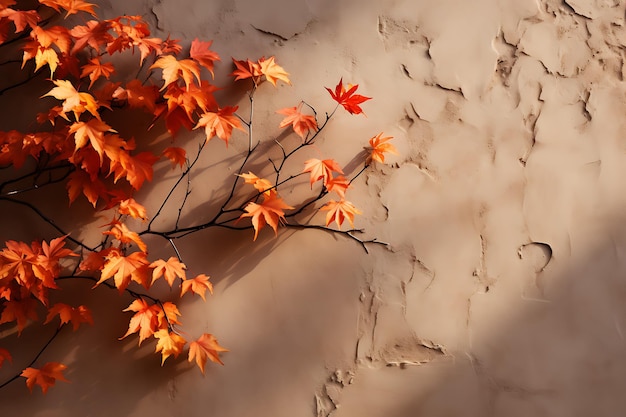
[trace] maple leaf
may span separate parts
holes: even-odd
[[[276,111],[276,113],[282,114],[286,116],[280,123],[279,128],[283,128],[287,126],[292,125],[294,132],[304,139],[310,130],[318,130],[317,122],[314,116],[302,114],[301,112],[302,102],[299,106],[284,108]]]
[[[328,192],[336,192],[339,196],[344,199],[346,190],[350,187],[350,181],[343,176],[344,175],[340,175],[327,180],[325,186]]]
[[[150,152],[142,152],[134,156],[129,155],[127,152],[119,153],[119,160],[112,160],[110,166],[110,171],[114,173],[114,181],[117,182],[120,178],[125,177],[126,179],[135,190],[139,190],[146,180],[150,181],[153,177],[153,164],[159,159]]]
[[[5,248],[0,253],[0,277],[11,276],[19,284],[27,288],[34,284],[34,277],[32,265],[36,263],[38,254],[32,247],[23,242],[10,240],[5,242]]]
[[[212,334],[204,333],[195,341],[190,343],[188,359],[188,362],[192,362],[195,358],[197,366],[198,366],[203,374],[205,373],[205,365],[208,359],[215,363],[223,364],[219,357],[219,352],[227,352],[228,350],[219,345],[217,339]]]
[[[178,147],[169,147],[163,150],[162,155],[169,159],[172,165],[172,168],[175,168],[177,164],[182,168],[184,167],[187,161],[186,157],[186,153],[185,149]]]
[[[53,280],[58,276],[60,269],[59,261],[63,258],[71,256],[79,256],[71,250],[64,247],[67,235],[58,238],[52,239],[49,244],[44,241],[41,244],[42,253],[38,254],[36,261],[32,266],[34,272],[42,281],[44,285],[50,288],[57,288],[57,287]]]
[[[17,323],[18,332],[18,336],[26,326],[29,320],[36,321],[38,318],[36,310],[37,302],[31,298],[26,298],[21,300],[10,300],[4,303],[4,308],[0,317],[0,324],[7,323],[14,321]]]
[[[253,185],[253,187],[261,193],[268,195],[276,192],[276,190],[270,181],[264,178],[260,178],[254,174],[250,171],[246,174],[238,174],[239,177],[243,178],[245,183]]]
[[[71,125],[69,129],[69,134],[74,134],[75,144],[75,149],[79,149],[86,145],[88,140],[100,157],[102,163],[105,143],[104,132],[116,132],[110,126],[98,119],[93,118],[86,122],[76,122]]]
[[[282,67],[275,63],[275,59],[273,56],[267,59],[259,59],[260,71],[266,78],[269,81],[275,86],[277,81],[280,80],[287,84],[291,85],[288,75],[289,75]]]
[[[35,385],[39,385],[45,395],[50,387],[54,386],[56,381],[70,382],[63,376],[63,371],[68,367],[60,363],[54,362],[49,362],[39,369],[31,367],[24,369],[20,375],[21,376],[26,378],[26,384],[31,392]]]
[[[396,148],[392,144],[386,143],[394,137],[382,137],[383,133],[382,132],[377,135],[369,140],[370,148],[365,148],[371,152],[366,161],[367,164],[370,164],[373,160],[384,164],[385,157],[384,153],[387,152],[398,155]]]
[[[88,3],[82,0],[39,0],[39,3],[45,5],[54,9],[55,11],[60,12],[60,9],[65,9],[67,13],[66,14],[66,18],[72,14],[76,14],[81,11],[86,12],[90,14],[95,17],[96,15],[93,9],[94,7],[98,7],[94,4]]]
[[[91,113],[94,117],[99,118],[98,109],[98,105],[94,97],[87,93],[77,91],[69,80],[53,80],[53,83],[57,86],[41,97],[51,96],[59,100],[63,100],[63,112],[74,111],[75,119],[78,120],[80,115],[85,111]]]
[[[5,360],[7,360],[10,362],[12,362],[12,356],[11,356],[9,351],[5,349],[1,348],[0,349],[0,368],[1,368]]]
[[[359,85],[349,85],[347,91],[343,84],[342,79],[340,81],[336,87],[334,92],[327,87],[325,87],[335,101],[343,106],[350,114],[359,114],[363,112],[359,105],[364,102],[371,99],[371,97],[366,97],[355,93]]]
[[[112,236],[120,242],[125,244],[129,243],[134,242],[142,252],[147,252],[147,246],[136,232],[129,230],[127,226],[117,220],[113,220],[111,223],[107,224],[112,226],[110,230],[103,232],[103,234]]]
[[[214,73],[213,71],[214,65],[214,61],[218,61],[221,60],[217,53],[209,49],[213,41],[206,41],[208,42],[199,41],[197,38],[192,41],[190,51],[190,57],[204,67],[208,69],[212,76],[214,77]]]
[[[149,288],[148,271],[148,263],[145,252],[134,252],[127,256],[122,255],[119,251],[113,251],[107,255],[107,257],[101,272],[101,279],[93,286],[95,287],[109,278],[113,277],[115,285],[119,290],[121,294],[132,280],[144,286],[145,288]]]
[[[305,161],[304,169],[302,173],[310,172],[310,183],[312,188],[313,183],[321,179],[323,180],[323,184],[326,186],[328,182],[332,177],[332,172],[336,172],[340,174],[344,174],[342,170],[338,163],[333,159],[329,159],[321,160],[314,158]]]
[[[178,276],[184,281],[186,278],[185,272],[186,266],[175,257],[171,257],[166,261],[159,259],[151,263],[149,266],[154,269],[152,275],[152,284],[162,275],[171,287]]]
[[[342,198],[339,202],[334,200],[330,200],[326,205],[320,208],[320,210],[329,211],[326,218],[326,226],[328,226],[331,222],[335,221],[340,228],[346,218],[354,229],[354,216],[358,214],[362,214],[362,212],[355,207],[352,203]]]
[[[176,324],[180,324],[178,318],[181,314],[175,304],[171,302],[165,302],[160,304],[160,308],[158,309],[157,314],[158,328],[163,329],[170,328],[170,326]]]
[[[28,10],[24,11],[20,10],[16,10],[9,8],[0,9],[0,19],[6,18],[14,23],[15,27],[15,33],[18,33],[22,31],[28,26],[32,29],[36,28],[40,18],[40,17],[36,10]]]
[[[82,66],[82,71],[80,75],[81,79],[82,77],[89,76],[90,81],[89,88],[91,88],[94,82],[100,78],[104,76],[108,80],[110,76],[115,70],[113,64],[109,63],[102,63],[98,57],[89,60],[89,63]]]
[[[98,178],[94,179],[87,173],[80,169],[78,169],[69,175],[66,187],[68,191],[69,203],[72,204],[81,192],[82,192],[91,204],[95,207],[99,198],[107,196],[107,191],[105,185]]]
[[[112,97],[118,100],[127,100],[130,107],[133,108],[145,108],[152,113],[156,107],[156,101],[159,95],[157,87],[152,85],[144,86],[138,79],[134,79],[126,84],[125,88],[118,87],[115,91]]]
[[[258,81],[262,74],[260,65],[249,60],[244,61],[242,60],[236,60],[232,58],[234,64],[236,68],[230,75],[235,76],[235,81],[241,80],[249,78],[253,78],[255,85]]]
[[[194,129],[201,127],[205,127],[206,141],[208,141],[216,135],[228,145],[228,142],[232,134],[233,127],[234,128],[244,131],[239,119],[234,114],[238,108],[238,106],[227,106],[220,109],[216,112],[209,111],[201,115],[199,120]]]
[[[154,333],[154,337],[158,340],[155,352],[161,352],[162,356],[162,366],[165,361],[170,355],[174,355],[175,358],[181,353],[186,341],[183,337],[173,332],[170,332],[166,329],[162,329]]]
[[[56,51],[52,48],[38,48],[35,57],[35,72],[39,70],[42,67],[47,64],[50,70],[50,77],[52,78],[58,66],[59,62],[58,56]]]
[[[44,323],[45,324],[49,323],[57,314],[60,319],[60,326],[71,322],[75,332],[77,330],[81,323],[87,323],[93,326],[93,321],[90,310],[83,305],[75,308],[63,303],[57,303],[49,309],[47,317]]]
[[[278,197],[276,193],[263,196],[263,202],[259,204],[250,201],[243,210],[247,211],[238,218],[250,217],[255,231],[254,240],[256,240],[258,233],[265,224],[270,225],[277,235],[277,228],[280,220],[285,221],[283,209],[294,209],[285,203],[282,199]]]
[[[118,208],[119,213],[125,215],[129,215],[134,218],[140,219],[146,221],[147,219],[147,212],[144,206],[140,204],[133,198],[129,198],[120,201]]]
[[[203,300],[206,301],[205,297],[205,293],[207,288],[212,295],[213,293],[213,285],[209,281],[210,277],[209,277],[204,274],[200,274],[192,279],[188,279],[183,281],[181,285],[181,298],[189,289],[192,293],[200,295]]]
[[[145,300],[138,298],[131,303],[124,311],[131,311],[136,312],[130,320],[128,331],[120,339],[120,340],[134,333],[139,332],[139,345],[147,338],[153,335],[158,329],[158,313],[161,309],[155,304],[149,305]]]
[[[70,32],[75,41],[74,45],[70,52],[73,56],[87,45],[89,45],[96,51],[100,51],[100,46],[105,45],[113,40],[113,38],[109,33],[112,24],[106,20],[101,21],[91,20],[86,23],[86,26],[78,25],[72,28]]]
[[[168,55],[162,56],[149,68],[151,69],[158,68],[162,69],[162,77],[164,81],[164,84],[161,90],[165,89],[170,84],[177,81],[181,76],[185,84],[188,89],[190,84],[193,82],[193,77],[200,82],[200,71],[197,63],[189,59],[177,60],[173,55]]]

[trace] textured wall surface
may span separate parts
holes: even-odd
[[[231,71],[229,60],[274,55],[290,74],[293,86],[262,86],[259,91],[261,132],[274,131],[280,119],[272,111],[304,99],[323,111],[334,106],[322,87],[333,86],[341,76],[373,100],[363,105],[367,117],[342,114],[333,120],[316,152],[334,156],[343,166],[380,130],[392,136],[400,154],[357,181],[350,197],[363,212],[356,225],[391,247],[371,246],[369,256],[355,242],[314,230],[262,234],[254,244],[248,236],[220,231],[191,236],[183,245],[189,263],[213,276],[216,292],[208,301],[182,304],[183,322],[191,333],[210,331],[231,351],[223,356],[225,367],[209,366],[205,378],[182,358],[160,367],[151,345],[136,349],[136,341],[116,341],[127,325],[128,315],[110,313],[128,306],[128,299],[93,299],[96,327],[83,329],[50,348],[50,353],[71,365],[70,384],[59,384],[46,395],[31,395],[17,382],[0,393],[0,415],[46,417],[69,416],[220,416],[403,417],[414,416],[617,416],[626,411],[626,192],[625,83],[626,5],[620,0],[394,0],[379,1],[277,0],[111,0],[98,2],[100,15],[141,14],[164,34],[189,42],[196,37],[212,40],[224,60],[217,68],[216,80]],[[201,216],[203,194],[194,194]]]

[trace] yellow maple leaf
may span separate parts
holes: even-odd
[[[162,356],[162,365],[169,356],[174,355],[175,358],[181,353],[186,341],[183,337],[173,332],[170,332],[166,329],[162,329],[154,333],[154,337],[158,340],[155,352],[161,352]]]

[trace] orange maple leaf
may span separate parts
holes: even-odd
[[[140,204],[133,198],[129,198],[120,201],[118,208],[119,213],[125,215],[129,215],[134,218],[141,219],[145,221],[147,220],[147,212],[144,206]]]
[[[250,201],[243,210],[247,211],[238,218],[250,217],[255,231],[254,240],[256,240],[258,233],[265,224],[270,225],[277,235],[277,228],[280,221],[285,221],[283,209],[293,209],[294,207],[287,205],[282,199],[278,197],[276,193],[271,193],[269,196],[264,194],[262,203],[258,204]]]
[[[387,142],[394,138],[392,137],[382,137],[382,132],[377,135],[369,140],[370,147],[365,149],[371,152],[370,153],[366,161],[367,164],[370,164],[373,160],[384,164],[385,157],[384,153],[386,152],[398,155],[397,149],[391,144]]]
[[[35,385],[39,385],[45,395],[50,387],[54,386],[57,380],[66,382],[70,382],[63,376],[63,371],[68,367],[60,363],[54,362],[49,362],[39,369],[31,367],[24,369],[20,375],[21,376],[26,378],[26,384],[31,392]]]
[[[310,183],[312,188],[313,183],[321,179],[323,180],[323,184],[326,186],[328,182],[332,177],[332,172],[336,172],[340,174],[344,174],[342,170],[338,163],[333,159],[329,159],[321,160],[314,158],[305,161],[304,169],[302,173],[310,172]]]
[[[16,321],[19,335],[26,326],[29,320],[36,321],[38,318],[36,310],[37,302],[31,298],[25,298],[21,300],[11,300],[4,303],[4,308],[0,317],[0,324]]]
[[[181,298],[189,289],[192,293],[200,295],[202,299],[206,301],[205,297],[205,293],[207,288],[212,295],[213,293],[213,285],[209,281],[210,277],[209,277],[204,274],[200,274],[192,279],[188,279],[183,281],[181,285]]]
[[[94,4],[88,3],[82,0],[39,0],[39,3],[43,4],[54,9],[55,11],[60,12],[60,9],[65,9],[67,13],[66,14],[66,18],[72,14],[76,14],[81,11],[86,12],[90,14],[95,17],[96,15],[93,9],[94,7],[98,7]]]
[[[219,352],[227,352],[228,350],[219,345],[217,339],[211,334],[205,333],[195,341],[190,343],[188,361],[191,362],[195,359],[197,365],[203,374],[205,373],[205,365],[208,359],[215,363],[223,364],[219,357]]]
[[[163,150],[162,155],[169,159],[172,165],[172,168],[175,168],[177,164],[182,168],[184,167],[187,161],[186,157],[186,153],[185,149],[178,147],[169,147]]]
[[[145,300],[138,298],[131,303],[124,311],[131,311],[136,312],[130,320],[129,327],[125,335],[120,338],[120,340],[134,333],[139,332],[139,345],[147,338],[153,335],[158,329],[158,315],[160,308],[155,304],[150,305]]]
[[[350,181],[343,176],[344,175],[340,175],[327,180],[325,186],[328,192],[336,192],[340,198],[344,198],[346,190],[350,187]]]
[[[112,236],[116,239],[122,243],[126,244],[134,242],[137,246],[142,252],[147,252],[147,246],[136,232],[129,230],[127,226],[123,223],[117,220],[111,221],[113,222],[106,224],[112,226],[110,230],[103,232],[103,234]]]
[[[275,63],[275,59],[273,56],[267,59],[261,58],[258,62],[260,67],[260,71],[266,78],[271,83],[275,86],[277,81],[280,80],[287,84],[291,85],[288,75],[289,75],[282,67]]]
[[[94,285],[96,286],[113,276],[115,285],[122,293],[132,280],[142,285],[146,288],[149,288],[149,273],[148,262],[145,252],[134,252],[127,256],[125,256],[118,251],[113,251],[107,255],[107,257],[101,272],[101,279]]]
[[[217,53],[209,49],[213,41],[206,41],[208,42],[199,41],[197,38],[192,41],[190,51],[190,57],[204,67],[208,69],[212,76],[214,77],[214,73],[213,71],[214,65],[214,61],[218,61],[221,60]]]
[[[82,77],[89,76],[90,81],[89,88],[91,88],[94,82],[100,78],[100,77],[104,77],[108,80],[111,74],[112,74],[116,71],[112,63],[102,63],[98,57],[88,60],[90,62],[82,66],[82,71],[80,75],[81,79]]]
[[[163,90],[170,84],[175,82],[180,78],[182,78],[188,90],[190,84],[193,83],[193,77],[200,82],[200,71],[197,63],[190,59],[177,60],[173,55],[166,55],[160,57],[149,69],[160,68],[162,69],[162,77],[164,81],[164,86],[160,89]]]
[[[253,82],[257,85],[258,80],[262,75],[261,68],[259,64],[248,60],[245,61],[241,60],[236,60],[232,58],[234,64],[236,68],[230,75],[235,76],[235,81],[241,80],[249,78],[253,78]]]
[[[362,214],[362,212],[355,207],[352,203],[342,198],[340,201],[331,200],[324,206],[320,208],[320,210],[329,211],[326,218],[326,227],[333,221],[340,227],[346,218],[354,229],[354,216],[358,214]]]
[[[63,100],[63,112],[74,111],[75,119],[78,120],[80,115],[85,111],[91,113],[94,117],[99,118],[98,109],[98,105],[94,97],[87,93],[77,91],[69,80],[53,80],[53,83],[57,86],[41,97],[52,96],[59,100]]]
[[[299,135],[303,140],[310,130],[317,130],[318,128],[317,122],[314,116],[302,114],[301,112],[302,102],[299,106],[284,108],[276,111],[276,113],[282,114],[286,116],[281,122],[279,126],[281,128],[291,125],[295,133]]]
[[[364,102],[371,99],[371,97],[366,97],[355,93],[359,85],[349,85],[347,91],[343,84],[342,80],[341,78],[333,93],[333,91],[327,87],[325,87],[335,101],[343,106],[350,114],[359,114],[363,112],[359,105]]]
[[[161,352],[162,356],[162,366],[165,361],[170,355],[174,355],[175,358],[181,353],[186,341],[183,337],[173,332],[170,332],[166,329],[162,329],[154,333],[154,337],[158,340],[155,352]]]
[[[260,192],[269,195],[276,192],[276,191],[272,184],[268,179],[260,178],[250,171],[246,174],[238,174],[239,177],[243,178],[245,183],[253,185],[254,188]]]
[[[238,106],[227,106],[220,109],[216,112],[209,111],[201,115],[199,120],[194,129],[201,127],[205,127],[206,137],[206,141],[208,141],[216,135],[228,145],[228,142],[232,134],[233,127],[234,128],[244,131],[244,130],[238,117],[234,114],[238,108]]]
[[[75,144],[76,151],[86,145],[88,140],[100,157],[102,163],[105,143],[104,132],[117,132],[110,127],[110,126],[98,119],[94,118],[89,120],[88,122],[76,122],[71,125],[69,129],[69,134],[74,134]]]
[[[106,198],[108,194],[105,185],[97,178],[93,178],[87,173],[80,169],[78,169],[69,175],[66,185],[68,192],[69,200],[70,204],[74,202],[80,193],[82,192],[91,204],[95,207],[99,198],[102,197]]]
[[[165,302],[160,304],[160,307],[157,313],[158,327],[161,329],[169,328],[175,324],[180,324],[178,318],[181,314],[175,304],[171,302]]]
[[[49,323],[57,314],[60,319],[60,326],[71,322],[75,332],[77,330],[81,323],[87,323],[93,326],[93,321],[91,311],[86,306],[82,305],[75,308],[63,303],[57,303],[50,308],[49,308],[47,316],[44,324]]]
[[[151,181],[153,177],[153,165],[159,158],[149,152],[142,152],[136,155],[132,156],[126,152],[119,152],[119,160],[112,160],[110,166],[110,171],[114,173],[114,181],[117,182],[120,178],[125,177],[125,178],[135,190],[139,190],[146,180]]]
[[[5,360],[7,360],[10,362],[12,362],[12,356],[11,356],[9,351],[5,349],[1,348],[0,349],[0,368],[1,368]]]
[[[170,286],[171,288],[176,278],[180,278],[184,281],[186,278],[185,270],[187,266],[175,257],[171,257],[166,261],[159,259],[153,262],[149,266],[153,268],[152,277],[152,285],[159,278],[163,276]]]
[[[71,54],[73,55],[84,48],[87,45],[91,46],[95,51],[99,51],[101,46],[113,41],[113,37],[108,33],[111,28],[111,22],[104,20],[105,21],[89,20],[85,26],[78,25],[73,27],[70,32],[75,41],[74,45],[71,50]]]
[[[36,10],[15,10],[11,8],[0,8],[0,19],[6,18],[14,23],[15,27],[15,33],[18,33],[22,31],[28,26],[32,29],[36,28],[40,18],[40,17]]]
[[[125,88],[119,87],[115,90],[112,96],[114,99],[121,100],[126,100],[131,108],[145,108],[152,113],[156,107],[156,101],[159,95],[157,87],[152,85],[144,86],[139,80],[135,79],[126,84]]]

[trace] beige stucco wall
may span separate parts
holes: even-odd
[[[181,357],[162,366],[150,343],[137,350],[135,340],[116,341],[126,330],[128,315],[120,312],[130,301],[107,290],[78,283],[67,289],[89,297],[97,326],[63,334],[45,354],[68,363],[70,384],[59,383],[46,395],[28,393],[20,380],[0,391],[0,416],[56,417],[61,416],[273,416],[359,417],[458,416],[618,416],[626,412],[626,237],[624,60],[626,4],[616,0],[389,0],[385,1],[201,0],[98,1],[100,15],[141,14],[163,33],[189,42],[196,37],[214,40],[214,47],[224,59],[215,72],[219,81],[230,71],[229,57],[254,59],[274,54],[291,75],[292,87],[263,85],[258,93],[260,128],[268,136],[277,130],[273,109],[294,105],[301,97],[321,109],[333,108],[323,86],[333,86],[341,76],[374,99],[363,106],[368,117],[340,114],[330,125],[317,151],[347,165],[370,137],[381,131],[393,136],[401,155],[390,157],[390,166],[373,168],[350,190],[352,201],[366,213],[356,220],[367,236],[391,243],[389,249],[373,245],[368,256],[357,243],[319,231],[281,230],[277,239],[265,232],[253,244],[250,233],[214,231],[193,235],[181,244],[188,264],[213,276],[216,294],[205,303],[187,300],[182,303],[183,323],[190,333],[212,332],[231,351],[223,356],[225,367],[208,366],[205,378]],[[215,140],[215,151],[235,155],[241,149],[234,142],[227,151]],[[193,195],[200,217],[206,196],[200,190]],[[158,202],[159,189],[144,193],[146,201]]]

